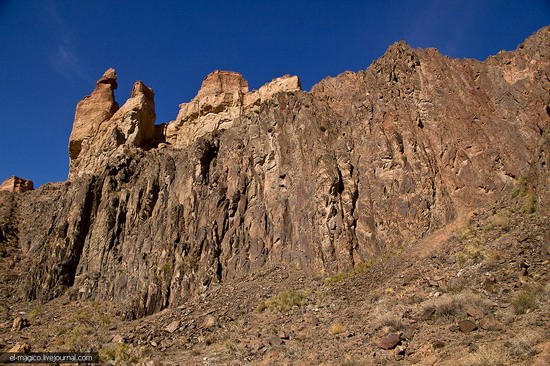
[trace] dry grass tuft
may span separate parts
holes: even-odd
[[[275,296],[262,302],[257,306],[256,311],[259,312],[263,312],[268,309],[279,312],[285,312],[289,311],[292,307],[297,306],[301,306],[305,304],[305,298],[306,294],[302,291],[298,290],[291,290],[287,291],[281,292]]]
[[[534,291],[530,290],[525,290],[518,293],[512,297],[510,302],[514,309],[515,314],[519,315],[527,312],[528,310],[536,308],[537,302],[537,297]]]
[[[480,296],[471,292],[462,292],[457,294],[445,295],[435,299],[426,301],[423,307],[422,312],[426,317],[430,316],[436,323],[445,324],[456,320],[457,318],[466,317],[466,309],[469,307],[474,307],[484,312],[488,311],[491,305]]]
[[[481,347],[478,351],[470,355],[464,365],[473,366],[511,366],[512,364],[509,358],[508,354],[506,350],[500,347]]]
[[[545,335],[540,331],[530,331],[532,332],[520,334],[510,340],[509,344],[506,344],[508,351],[509,355],[520,360],[525,361],[529,360],[538,353],[534,347],[538,344],[546,339]]]

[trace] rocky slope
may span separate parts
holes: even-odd
[[[2,261],[12,280],[2,283],[19,287],[19,294],[5,295],[7,305],[19,299],[47,301],[67,293],[69,300],[99,300],[116,302],[124,319],[141,318],[169,307],[174,308],[215,286],[275,265],[290,267],[312,276],[342,273],[435,234],[437,230],[464,220],[472,210],[510,197],[516,187],[525,185],[535,211],[542,212],[548,208],[548,139],[550,72],[550,28],[546,27],[529,38],[513,52],[502,52],[484,61],[451,59],[432,49],[413,49],[403,42],[396,43],[366,70],[323,80],[306,93],[295,76],[283,76],[252,92],[240,74],[218,70],[206,77],[195,99],[183,105],[175,121],[155,126],[154,92],[138,80],[122,108],[115,102],[116,74],[112,68],[101,77],[92,93],[78,104],[69,144],[70,170],[67,182],[47,184],[36,190],[20,193],[0,191],[2,243],[8,256]]]

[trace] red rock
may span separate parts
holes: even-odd
[[[378,347],[387,350],[395,348],[400,342],[401,338],[400,334],[394,333],[390,333],[388,334],[387,334],[383,337],[376,343]]]
[[[470,320],[463,320],[457,323],[460,331],[464,333],[469,333],[477,329],[478,329],[478,327],[475,322],[474,322]]]

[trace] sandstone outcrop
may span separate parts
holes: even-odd
[[[78,104],[70,145],[71,163],[69,182],[44,185],[16,202],[17,238],[24,257],[20,265],[28,269],[20,285],[25,298],[47,300],[69,290],[73,299],[114,299],[125,307],[127,318],[140,317],[183,302],[217,282],[227,281],[270,264],[289,264],[318,275],[344,270],[426,236],[477,206],[509,196],[523,174],[547,182],[548,172],[548,115],[550,35],[549,27],[539,31],[513,52],[502,52],[484,61],[451,59],[432,49],[413,49],[403,42],[396,43],[365,71],[349,72],[319,82],[310,92],[301,91],[298,77],[284,76],[251,93],[241,74],[217,71],[207,76],[194,100],[183,104],[175,121],[155,127],[153,91],[137,81],[130,99],[118,110],[112,93],[117,81],[113,70],[100,79],[92,95]]]
[[[17,192],[24,192],[29,191],[34,189],[34,185],[32,181],[13,176],[4,181],[0,186],[0,191]]]
[[[87,142],[88,140],[96,135],[100,125],[111,118],[113,114],[117,111],[119,107],[114,98],[114,90],[117,89],[117,78],[116,71],[110,67],[97,82],[94,90],[91,95],[86,97],[78,103],[75,114],[72,130],[69,141],[69,155],[71,162],[77,159],[82,149],[82,144]]]
[[[86,97],[78,103],[69,144],[70,167],[69,172],[69,178],[72,179],[83,174],[92,174],[102,168],[104,162],[111,158],[115,158],[125,153],[125,148],[132,147],[137,147],[148,150],[155,145],[157,136],[155,125],[156,118],[153,91],[142,82],[138,80],[134,85],[130,97],[120,109],[114,99],[114,90],[117,86],[115,69],[108,69],[98,81],[95,89],[90,96]]]
[[[228,129],[236,123],[253,108],[270,99],[277,93],[290,93],[300,91],[301,87],[298,77],[287,75],[275,79],[258,90],[248,92],[248,84],[239,73],[226,71],[214,71],[205,78],[197,95],[191,102],[181,104],[179,113],[175,121],[168,124],[166,132],[166,141],[176,147],[186,147],[195,142],[197,138],[211,132]]]

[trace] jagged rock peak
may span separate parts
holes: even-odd
[[[96,84],[98,85],[103,84],[107,84],[111,85],[112,89],[117,89],[118,86],[117,81],[117,77],[116,70],[113,68],[108,68],[110,69],[106,70],[102,77],[98,80]]]
[[[139,80],[135,82],[131,93],[131,97],[133,98],[140,94],[146,95],[144,96],[149,99],[154,99],[154,93],[152,89],[145,85],[142,81]]]
[[[70,165],[69,172],[69,180],[87,173],[93,173],[101,170],[109,159],[122,154],[121,147],[148,149],[155,146],[155,121],[156,117],[153,90],[140,81],[135,81],[130,97],[121,108],[114,100],[114,90],[117,86],[116,81],[116,71],[112,68],[107,70],[99,80],[93,92],[78,103],[69,144]]]
[[[206,76],[196,97],[199,98],[210,95],[216,95],[222,93],[230,93],[239,92],[244,94],[248,92],[248,82],[244,79],[240,73],[228,71],[215,70]]]
[[[34,189],[34,185],[32,181],[14,176],[12,176],[4,181],[0,186],[0,191],[17,192],[24,192],[29,191]]]
[[[237,72],[215,70],[206,76],[196,97],[189,102],[180,105],[180,111],[175,121],[167,125],[166,132],[166,142],[176,146],[187,146],[200,137],[210,132],[229,128],[245,113],[256,107],[262,102],[272,98],[275,94],[281,92],[290,93],[301,91],[301,83],[297,76],[286,75],[274,79],[257,90],[249,91],[247,81]]]
[[[113,68],[109,68],[97,82],[96,86],[91,94],[80,101],[77,105],[72,129],[69,141],[69,154],[71,161],[77,159],[82,149],[83,142],[94,136],[102,123],[112,117],[114,113],[118,110],[119,106],[115,100],[114,91],[117,87],[116,78],[116,72]]]

